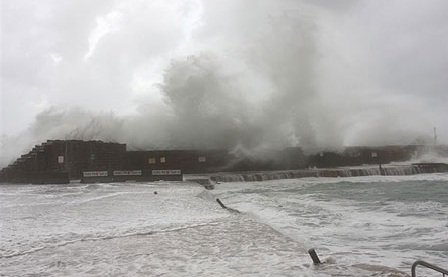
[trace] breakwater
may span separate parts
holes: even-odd
[[[278,171],[251,172],[231,173],[219,173],[210,175],[210,180],[217,182],[246,182],[265,181],[281,179],[293,179],[311,177],[345,177],[368,176],[380,175],[387,176],[413,175],[420,174],[448,172],[448,164],[442,163],[416,163],[416,164],[397,166],[384,166],[368,167],[346,168],[314,168],[298,170]]]

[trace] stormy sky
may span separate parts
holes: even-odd
[[[1,159],[2,165],[18,157],[34,145],[50,139],[97,139],[127,143],[130,149],[215,148],[239,148],[252,150],[298,146],[308,149],[334,149],[354,145],[380,145],[433,143],[433,127],[437,127],[438,143],[448,143],[448,0],[379,0],[375,1],[327,0],[268,0],[252,1],[230,0],[39,0],[0,0],[1,24],[1,86],[0,105]]]

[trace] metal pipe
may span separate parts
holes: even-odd
[[[443,274],[444,277],[446,273],[447,274],[448,274],[448,270],[444,269],[441,268],[432,264],[428,263],[424,261],[419,260],[415,262],[414,262],[412,266],[411,271],[412,277],[416,277],[416,268],[418,265],[422,265],[423,266],[439,272]]]

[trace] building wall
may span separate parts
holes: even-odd
[[[214,150],[207,151],[193,150],[159,150],[155,151],[130,151],[125,154],[124,169],[128,170],[143,169],[148,170],[171,169],[177,169],[182,170],[183,173],[199,173],[216,172],[225,167],[228,162],[230,157],[226,151]]]
[[[348,147],[343,151],[339,152],[321,151],[308,157],[308,165],[312,167],[316,166],[320,168],[343,166],[358,166],[366,164],[385,164],[393,162],[409,161],[413,156],[417,156],[423,153],[424,146],[412,145],[410,146],[394,146],[372,147]]]

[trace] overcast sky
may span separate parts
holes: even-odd
[[[448,143],[448,0],[379,0],[375,1],[325,0],[270,0],[252,1],[230,0],[38,0],[1,0],[1,70],[0,127],[3,160],[19,155],[22,150],[49,139],[98,139],[123,142],[135,148],[209,148],[236,147],[257,148],[295,146],[312,148],[351,145],[374,145],[419,143],[433,140],[433,128],[437,127],[439,143]]]

